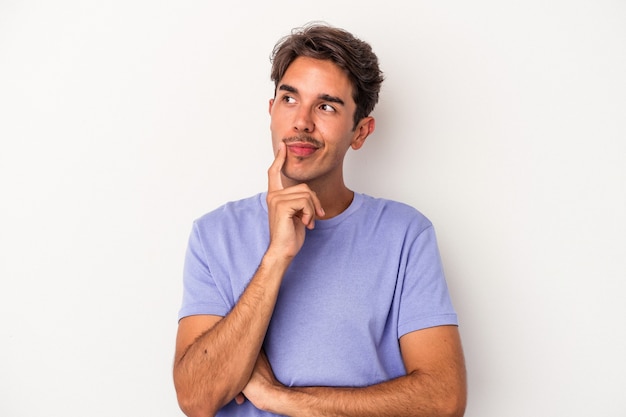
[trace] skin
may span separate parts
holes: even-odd
[[[352,98],[352,87],[347,76],[336,66],[329,61],[322,61],[306,57],[299,57],[290,65],[283,78],[278,84],[275,98],[270,101],[269,110],[271,117],[272,144],[276,154],[280,143],[287,143],[287,153],[282,170],[281,185],[284,189],[304,183],[317,194],[326,212],[322,218],[332,217],[342,212],[350,203],[354,193],[345,186],[343,176],[343,160],[349,148],[357,150],[362,147],[368,135],[374,131],[376,121],[371,117],[363,118],[354,129],[352,117],[357,107]],[[302,155],[301,147],[312,146],[303,140],[293,140],[300,137],[311,137],[316,143],[314,153]]]
[[[352,98],[352,87],[346,74],[331,62],[299,57],[288,68],[269,104],[272,138],[275,159],[268,171],[268,192],[267,196],[270,242],[257,271],[232,311],[224,317],[202,315],[183,318],[179,323],[174,366],[174,380],[181,409],[190,417],[214,415],[223,406],[234,399],[239,403],[249,400],[259,409],[290,416],[463,416],[466,398],[465,368],[459,335],[456,326],[440,326],[409,333],[399,340],[407,375],[394,380],[363,388],[301,387],[289,388],[277,381],[261,348],[273,311],[283,277],[291,261],[303,245],[306,228],[314,228],[316,219],[332,218],[347,208],[355,195],[343,183],[343,160],[349,148],[359,150],[375,126],[373,117],[365,117],[354,127],[352,118],[356,105]]]

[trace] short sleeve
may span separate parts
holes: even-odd
[[[458,325],[457,316],[452,304],[444,274],[441,259],[433,226],[431,224],[418,234],[409,244],[406,254],[405,266],[398,323],[398,337],[413,331],[441,325]]]
[[[197,222],[194,222],[192,230],[189,239],[185,257],[183,272],[183,296],[182,305],[178,317],[179,320],[187,316],[205,314],[224,316],[228,313],[228,307],[221,296],[211,272],[205,246]]]

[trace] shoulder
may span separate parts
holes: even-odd
[[[414,229],[418,233],[428,228],[432,227],[431,221],[421,212],[416,208],[406,203],[394,200],[374,197],[364,194],[359,194],[362,199],[362,206],[367,217],[384,222],[389,226]]]
[[[220,206],[196,219],[193,223],[200,228],[214,228],[220,226],[224,227],[233,223],[239,223],[266,217],[265,193],[258,193],[258,194],[239,200],[230,201]]]

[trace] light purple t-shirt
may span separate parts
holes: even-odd
[[[434,230],[431,222],[415,209],[405,204],[355,193],[353,202],[347,210],[332,219],[315,222],[315,229],[307,230],[304,244],[285,275],[264,345],[265,350],[278,380],[289,386],[367,386],[404,375],[405,371],[398,342],[400,337],[409,332],[439,325],[457,325],[457,317],[450,299],[442,268]],[[199,314],[226,315],[235,304],[256,270],[269,242],[266,195],[262,194],[227,204],[195,221],[188,246],[184,271],[184,293],[179,318]],[[266,415],[247,402],[242,406],[230,403],[218,415],[225,416],[242,415],[247,416]]]

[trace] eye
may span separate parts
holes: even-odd
[[[324,111],[327,112],[335,112],[336,110],[332,105],[324,103],[325,104],[321,104],[319,108]]]
[[[287,95],[285,95],[282,97],[282,101],[286,102],[284,103],[292,104],[296,102],[295,98],[291,96]]]

